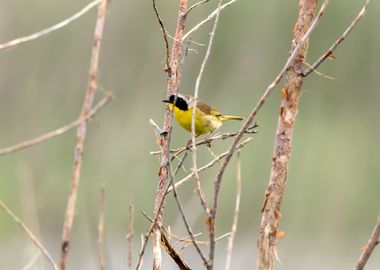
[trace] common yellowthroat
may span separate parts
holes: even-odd
[[[201,101],[197,101],[196,107],[195,120],[195,133],[197,136],[213,132],[221,127],[222,123],[227,120],[243,120],[243,118],[236,116],[224,115],[218,111],[214,108]],[[167,100],[163,100],[163,102],[168,103],[171,110],[173,110],[174,117],[181,126],[188,131],[191,132],[192,128],[191,128],[193,108],[194,98],[189,95],[171,95]]]

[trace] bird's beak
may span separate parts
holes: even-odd
[[[169,100],[162,100],[162,102],[167,103],[173,103]]]

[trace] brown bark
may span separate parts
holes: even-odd
[[[162,226],[163,213],[162,209],[166,190],[166,185],[169,174],[170,166],[170,154],[169,149],[171,133],[172,114],[167,105],[165,113],[164,125],[162,129],[160,144],[160,149],[162,153],[161,158],[161,162],[159,172],[159,179],[156,192],[154,213],[155,221],[152,232],[153,236],[153,269],[157,270],[161,268],[161,253],[160,248],[161,234],[160,230]],[[168,76],[167,97],[176,93],[180,78],[179,62],[181,51],[181,42],[185,26],[187,7],[187,0],[180,0],[179,5],[179,12],[176,31],[172,50],[170,67],[167,67]]]
[[[268,187],[266,191],[262,212],[263,213],[259,232],[258,247],[257,269],[262,270],[273,269],[276,255],[277,234],[279,223],[281,216],[280,209],[287,176],[289,159],[292,145],[292,138],[297,111],[299,99],[303,82],[303,78],[302,73],[309,41],[306,41],[287,70],[286,75],[286,85],[282,92],[279,118],[277,127],[270,179]],[[291,51],[295,49],[297,45],[310,27],[317,4],[317,0],[300,0],[300,9],[299,16],[293,31],[293,39]]]

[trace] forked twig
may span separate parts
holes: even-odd
[[[321,7],[319,12],[308,30],[303,36],[288,58],[286,63],[282,69],[273,82],[269,85],[244,122],[241,128],[231,144],[227,154],[217,174],[215,185],[214,197],[212,210],[212,215],[209,222],[210,226],[215,226],[216,209],[218,205],[219,193],[222,179],[226,168],[231,159],[237,145],[243,134],[250,124],[269,96],[280,81],[289,67],[293,62],[301,49],[304,45],[312,31],[314,30],[322,15],[326,7],[328,1],[325,0]],[[210,242],[210,246],[214,247],[215,244],[214,237],[211,237]]]
[[[226,157],[229,152],[230,151],[227,151],[217,156],[211,161],[207,164],[199,168],[198,169],[198,173],[203,171],[211,167],[215,164],[219,162],[222,158]],[[177,188],[181,185],[191,180],[191,179],[194,175],[194,172],[189,173],[187,176],[176,182],[175,187]],[[248,143],[254,139],[251,137],[250,137],[240,143],[236,146],[236,149],[240,149],[242,148]],[[173,191],[172,187],[169,187],[168,191],[167,189],[167,193],[171,192]]]
[[[70,17],[59,23],[40,31],[27,36],[26,36],[9,41],[2,44],[0,44],[0,50],[12,47],[38,38],[51,33],[52,32],[57,30],[67,25],[80,17],[97,5],[103,0],[95,0],[87,5],[82,9],[81,10]]]
[[[207,145],[214,141],[223,140],[234,137],[239,133],[237,132],[227,132],[225,133],[212,135],[211,137],[205,138],[197,142],[196,141],[196,146],[203,145]],[[190,150],[191,146],[192,145],[188,145],[186,146],[170,150],[170,153],[174,154],[174,156],[178,156],[179,155],[185,151]],[[247,134],[256,134],[257,132],[256,128],[259,126],[255,123],[253,126],[248,128],[245,132]],[[151,151],[150,154],[153,155],[161,154],[161,151]]]
[[[331,56],[334,51],[343,40],[345,40],[348,35],[352,30],[354,27],[365,14],[370,0],[366,0],[365,4],[364,5],[357,16],[343,33],[332,45],[313,65],[306,70],[303,71],[303,76],[305,77],[318,68],[320,64],[324,62],[329,56]]]
[[[18,224],[27,235],[32,241],[37,248],[43,253],[45,257],[49,262],[55,270],[59,269],[57,265],[52,257],[47,250],[43,245],[41,242],[31,231],[11,210],[0,200],[0,208],[2,208],[9,217]]]
[[[187,15],[193,10],[201,5],[210,1],[211,0],[202,0],[194,4],[187,10],[186,15]]]
[[[39,144],[62,134],[71,130],[84,122],[88,121],[104,106],[109,102],[112,96],[108,95],[100,100],[88,113],[85,117],[80,117],[76,120],[62,127],[44,134],[34,138],[15,145],[0,149],[0,156],[3,155],[8,154],[30,147],[34,145]]]
[[[377,221],[372,233],[368,242],[364,248],[362,253],[358,261],[355,266],[354,270],[362,270],[366,264],[369,258],[377,245],[379,244],[380,240],[380,214],[377,218]]]
[[[183,41],[187,39],[191,34],[198,30],[202,26],[206,23],[212,20],[212,18],[216,16],[218,12],[218,8],[214,10],[207,18],[200,22],[191,29],[186,33],[183,35],[182,40]],[[238,0],[232,0],[220,6],[220,10],[222,10],[237,1]]]
[[[66,270],[67,260],[69,250],[69,246],[71,238],[76,206],[76,202],[81,168],[84,143],[86,136],[87,124],[84,120],[77,128],[77,140],[74,152],[74,162],[72,172],[71,186],[69,193],[62,235],[61,252],[61,257],[60,270]],[[86,118],[86,116],[91,109],[97,86],[97,82],[96,82],[98,70],[99,57],[101,41],[104,27],[106,12],[109,0],[102,0],[102,1],[98,8],[98,12],[94,35],[94,40],[91,55],[91,60],[87,87],[82,107],[80,114],[80,118]]]

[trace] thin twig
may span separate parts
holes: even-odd
[[[313,65],[309,68],[308,69],[303,71],[303,76],[305,77],[311,73],[312,71],[317,69],[321,63],[322,63],[330,56],[331,56],[334,51],[342,41],[346,39],[347,36],[351,31],[354,27],[365,14],[370,0],[366,0],[365,4],[364,5],[357,16],[343,33],[332,45]]]
[[[89,120],[104,106],[110,101],[112,95],[107,95],[94,106],[88,113],[85,117],[80,117],[76,120],[62,127],[44,134],[34,138],[15,145],[0,149],[0,156],[3,155],[8,154],[30,147],[34,145],[39,144],[64,133],[67,132],[81,124]]]
[[[181,257],[178,253],[173,247],[168,240],[163,232],[161,232],[161,244],[162,246],[177,265],[180,270],[191,270],[191,269],[187,264]]]
[[[197,110],[193,109],[192,114],[191,130],[192,148],[192,163],[195,179],[196,187],[196,191],[200,200],[202,206],[204,210],[208,217],[210,216],[210,210],[208,206],[204,195],[202,191],[199,176],[197,170],[197,155],[195,127],[195,118]],[[207,63],[210,56],[214,38],[219,19],[221,9],[222,0],[218,0],[217,8],[217,12],[215,18],[212,30],[211,30],[207,49],[203,60],[201,66],[199,73],[196,79],[194,94],[193,108],[196,108],[199,94],[200,83]],[[207,268],[211,264],[212,266],[212,259],[210,256]]]
[[[131,270],[132,268],[132,247],[134,232],[133,226],[134,220],[134,205],[131,201],[129,204],[129,208],[128,227],[128,233],[127,237],[128,245],[128,269]]]
[[[215,164],[219,162],[222,158],[226,157],[229,152],[230,151],[227,151],[217,156],[211,161],[207,164],[199,168],[198,169],[198,173],[203,171],[211,167]],[[176,188],[177,188],[181,185],[189,181],[194,176],[194,172],[192,172],[180,180],[175,184]],[[240,143],[236,146],[236,149],[240,149],[242,148],[248,143],[254,139],[251,137],[250,137]],[[172,187],[170,187],[167,192],[169,192],[168,193],[173,191]]]
[[[377,218],[377,221],[374,228],[372,233],[368,242],[364,248],[362,253],[358,261],[355,266],[354,270],[363,270],[369,258],[377,245],[379,244],[380,240],[380,214]]]
[[[196,146],[203,145],[207,145],[214,141],[221,140],[225,140],[229,138],[235,137],[238,133],[239,132],[235,132],[229,133],[231,132],[225,133],[212,135],[211,137],[205,138],[197,142],[196,141]],[[176,156],[180,154],[185,151],[189,150],[191,148],[191,144],[186,146],[170,150],[170,153],[172,153]],[[249,134],[256,134],[257,132],[256,128],[259,126],[255,123],[253,126],[248,128],[244,133]],[[159,151],[151,151],[150,154],[153,155],[161,154],[163,152]]]
[[[71,187],[70,188],[62,236],[60,270],[66,270],[67,260],[69,250],[69,246],[71,238],[74,218],[75,214],[76,202],[81,168],[84,143],[86,136],[87,124],[84,120],[77,128],[77,140],[74,152],[74,161],[72,173]],[[94,40],[91,55],[91,60],[88,79],[88,83],[82,107],[80,114],[80,118],[85,119],[91,109],[97,86],[97,82],[96,82],[98,70],[99,57],[101,41],[104,27],[106,12],[109,0],[103,0],[98,8],[98,12],[94,35]]]
[[[104,182],[101,187],[100,193],[99,206],[99,210],[98,231],[98,244],[99,264],[99,268],[100,270],[104,270],[105,268],[105,263],[104,242],[104,233],[105,213],[105,187]]]
[[[211,0],[204,0],[200,1],[194,4],[187,10],[186,15],[187,15],[194,9],[205,3],[209,2]]]
[[[235,207],[234,211],[232,224],[231,233],[228,240],[227,251],[227,256],[226,261],[225,270],[229,270],[230,269],[232,254],[233,244],[235,236],[237,230],[237,226],[238,222],[240,205],[241,191],[241,165],[240,152],[238,149],[237,154],[237,166],[236,187],[236,192]]]
[[[166,66],[164,70],[170,74],[171,73],[170,60],[170,56],[168,38],[167,32],[165,28],[162,20],[159,14],[158,10],[156,6],[156,0],[152,0],[153,6],[153,8],[160,26],[163,34],[164,43],[165,47],[165,51],[166,55],[165,58]]]
[[[158,220],[159,220],[160,216],[156,214],[152,220],[152,223],[150,227],[147,231],[145,235],[142,235],[142,240],[141,249],[138,257],[138,261],[136,266],[136,270],[142,269],[141,268],[145,251],[149,237],[152,233],[154,228],[157,224]],[[157,207],[159,212],[162,208],[164,204],[164,200],[168,190],[170,186],[170,183],[164,190],[164,195],[161,200],[159,205]],[[162,226],[161,224],[160,229],[161,231]]]
[[[174,197],[181,215],[183,221],[189,236],[196,250],[200,256],[203,261],[204,265],[207,265],[208,263],[207,259],[206,258],[203,254],[200,248],[197,243],[194,235],[188,222],[181,203],[177,193],[176,190],[176,184],[174,179],[172,175],[170,173],[171,183],[171,189],[172,187]]]
[[[81,10],[70,17],[59,23],[40,31],[27,36],[26,36],[9,41],[2,44],[0,44],[0,50],[12,47],[38,38],[51,33],[52,32],[57,30],[67,25],[80,17],[97,5],[103,0],[95,0],[87,5],[82,9]]]
[[[192,134],[192,155],[193,169],[195,178],[196,186],[196,191],[209,221],[213,221],[211,219],[213,209],[209,208],[205,199],[203,193],[201,189],[200,179],[197,170],[196,140],[195,127],[195,119],[196,111],[195,108],[192,112],[191,132]],[[214,22],[213,27],[210,34],[208,45],[204,59],[203,59],[199,73],[196,79],[194,94],[193,108],[197,107],[198,96],[200,84],[205,67],[210,56],[214,38],[219,19],[220,14],[221,10],[222,0],[218,0],[215,18]],[[210,240],[210,244],[209,257],[206,266],[209,270],[213,269],[213,265],[215,246],[215,227],[208,222],[209,228]]]
[[[43,253],[45,257],[49,262],[52,265],[53,269],[57,270],[59,269],[57,265],[52,257],[47,250],[43,245],[41,242],[32,232],[12,211],[0,200],[0,208],[2,208],[9,217],[18,224],[27,235],[32,241],[35,246]]]
[[[200,22],[191,29],[186,33],[183,35],[182,40],[183,41],[187,39],[191,34],[198,30],[202,26],[206,23],[212,20],[212,18],[216,16],[218,12],[218,8],[214,10],[207,18]],[[220,5],[220,10],[222,10],[237,1],[238,0],[232,0],[226,3],[221,6]]]
[[[33,266],[36,262],[40,255],[40,251],[37,251],[36,253],[25,266],[20,269],[23,270],[28,270],[32,269]]]

